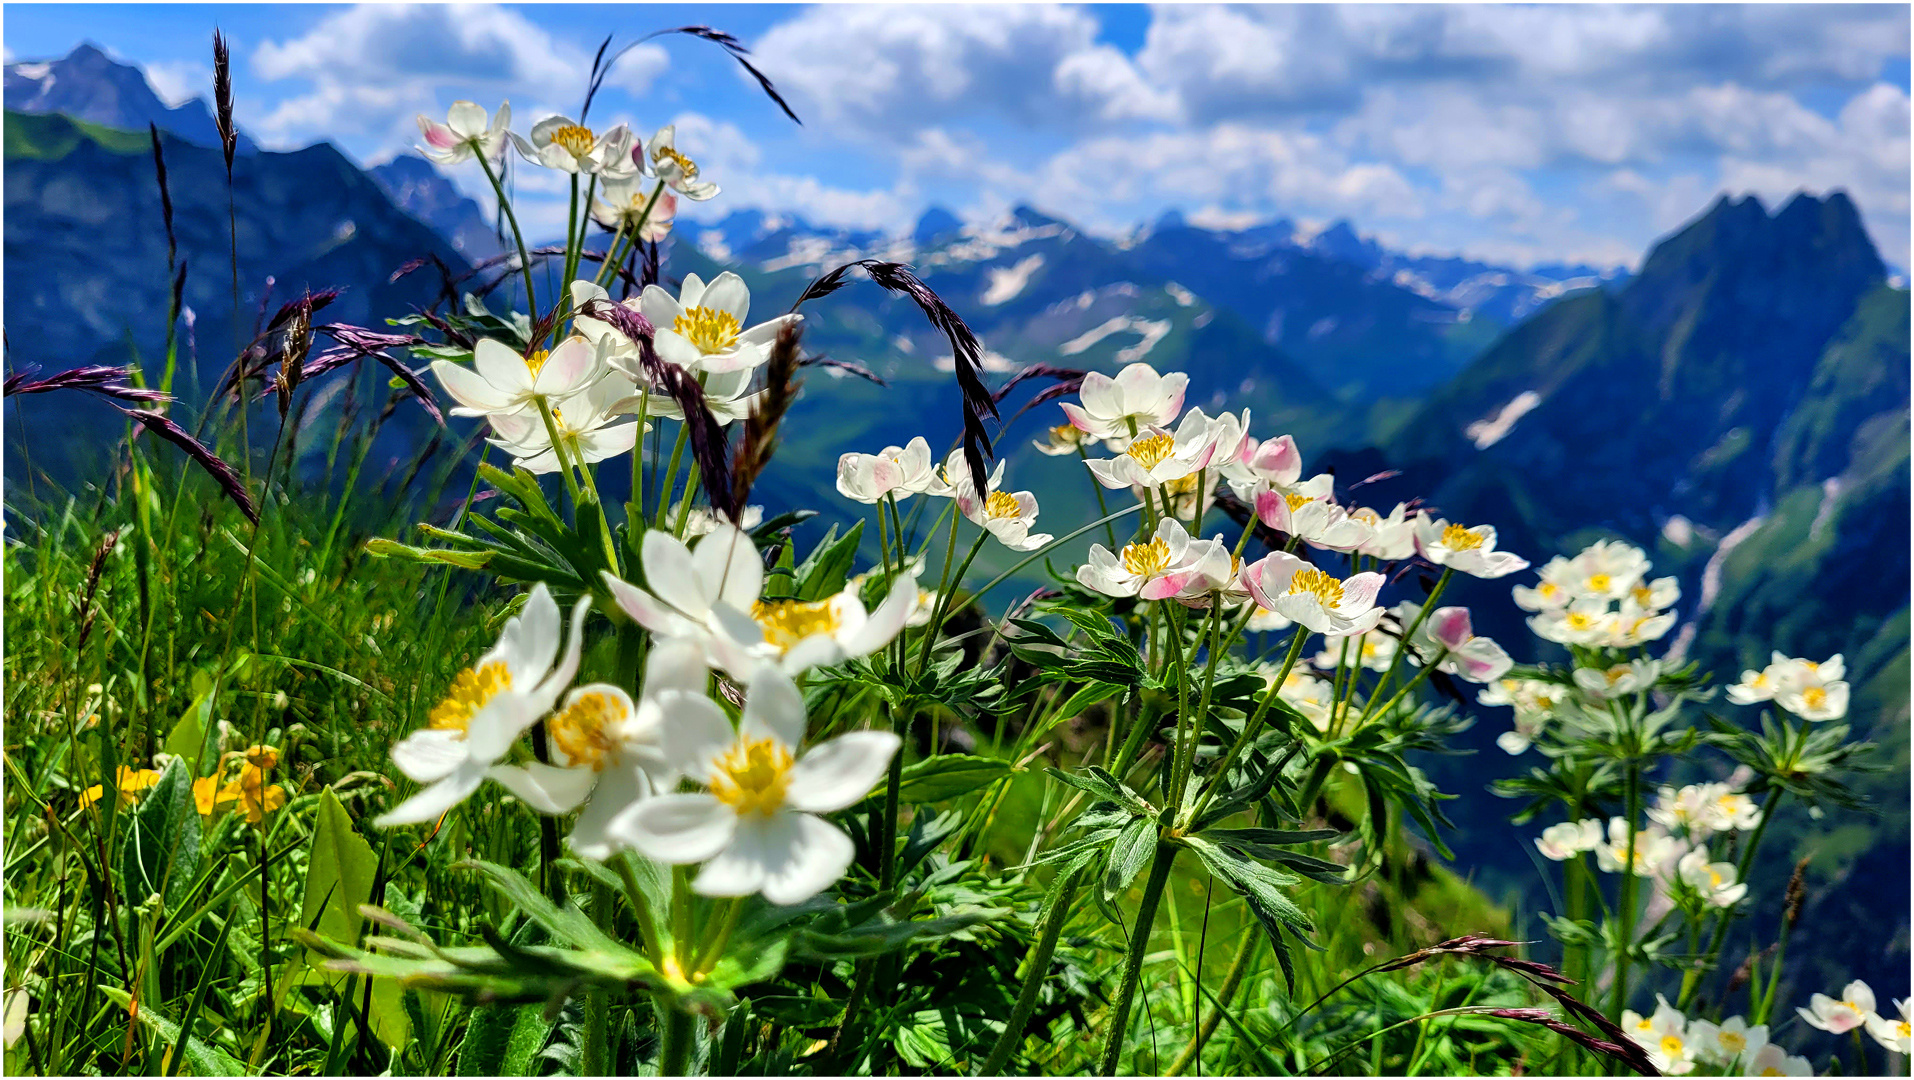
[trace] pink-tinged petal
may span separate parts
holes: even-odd
[[[1181,412],[1184,403],[1188,380],[1187,373],[1174,372],[1163,377],[1160,391],[1166,395],[1166,403],[1153,419],[1156,424],[1167,424]]]
[[[1432,638],[1445,648],[1456,650],[1473,637],[1470,613],[1466,607],[1451,606],[1438,609],[1430,615],[1427,624]]]
[[[1265,490],[1257,493],[1255,500],[1256,511],[1260,521],[1268,527],[1287,534],[1293,534],[1291,515],[1286,498],[1280,491]]]
[[[456,146],[463,140],[448,126],[431,120],[421,115],[417,120],[423,137],[428,144],[437,149],[448,150]]]
[[[1097,430],[1097,426],[1083,409],[1071,403],[1065,402],[1059,404],[1072,426],[1087,433],[1093,433]]]
[[[522,355],[502,342],[490,338],[480,340],[475,344],[473,367],[478,374],[500,391],[513,394],[526,394],[532,392],[533,386],[532,374]]]
[[[1278,438],[1260,444],[1251,460],[1251,467],[1266,478],[1285,486],[1295,483],[1300,476],[1302,465],[1299,452],[1291,436],[1284,435]]]
[[[738,830],[738,815],[713,796],[706,794],[664,794],[642,801],[615,817],[607,831],[649,857],[673,865],[701,862],[719,854],[731,844]]]
[[[1116,381],[1101,372],[1091,372],[1086,374],[1079,389],[1079,395],[1084,411],[1095,417],[1110,419],[1117,417],[1121,412]]]
[[[564,397],[585,390],[602,372],[599,348],[581,334],[568,338],[550,352],[534,383],[535,392],[553,398]]]
[[[1146,600],[1158,600],[1170,598],[1178,594],[1196,575],[1186,570],[1163,575],[1145,584],[1137,593],[1140,598]]]
[[[705,308],[729,312],[737,319],[740,326],[745,324],[749,310],[749,289],[735,272],[726,271],[717,276],[705,289],[697,304]]]
[[[891,761],[901,748],[901,739],[889,732],[857,731],[832,739],[813,748],[797,761],[789,777],[786,802],[795,809],[817,813],[832,812],[847,808],[865,797],[884,777]]]
[[[1373,605],[1380,590],[1387,580],[1381,573],[1371,571],[1354,575],[1343,582],[1343,603],[1339,606],[1346,611],[1356,611]]]
[[[1120,397],[1121,413],[1137,412],[1155,405],[1162,389],[1162,379],[1150,364],[1138,362],[1127,365],[1119,372],[1114,381],[1115,388]]]
[[[1360,635],[1374,630],[1379,623],[1383,611],[1378,608],[1372,608],[1366,613],[1348,621],[1340,628],[1325,634],[1326,637],[1342,637]]]

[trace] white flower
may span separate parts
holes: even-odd
[[[727,522],[719,524],[691,548],[665,530],[647,530],[641,542],[642,566],[649,590],[632,585],[604,570],[603,578],[611,594],[624,613],[661,639],[689,641],[702,650],[707,664],[740,674],[756,668],[748,646],[762,640],[749,614],[758,601],[764,574],[761,556],[749,536]]]
[[[1375,540],[1375,527],[1351,515],[1333,501],[1333,475],[1320,474],[1307,481],[1289,486],[1258,487],[1251,499],[1260,521],[1271,528],[1299,538],[1315,547],[1346,552],[1358,551]]]
[[[1568,559],[1558,555],[1542,566],[1538,572],[1539,582],[1534,588],[1518,585],[1513,587],[1512,594],[1517,606],[1533,613],[1566,607],[1574,597],[1569,587],[1569,583],[1574,574],[1574,567]]]
[[[1597,698],[1611,699],[1649,690],[1659,677],[1661,665],[1658,660],[1638,659],[1627,663],[1612,665],[1604,669],[1578,668],[1572,674],[1579,689]]]
[[[1099,483],[1106,488],[1140,487],[1154,493],[1159,487],[1201,471],[1209,465],[1215,453],[1217,436],[1223,432],[1199,409],[1192,409],[1179,424],[1174,433],[1160,427],[1143,428],[1123,453],[1111,459],[1087,459],[1085,463]]]
[[[1058,456],[1079,453],[1092,436],[1072,424],[1066,423],[1046,429],[1045,439],[1040,441],[1033,440],[1033,444],[1038,451],[1048,456]]]
[[[669,864],[705,863],[691,887],[706,896],[741,896],[760,893],[775,904],[798,904],[824,890],[843,875],[854,858],[854,844],[844,832],[816,815],[845,809],[865,797],[883,776],[901,741],[889,732],[855,731],[799,753],[807,722],[802,694],[788,676],[766,663],[751,677],[741,721],[735,731],[719,706],[700,694],[666,694],[660,704],[668,711],[661,742],[668,765],[708,788],[697,794],[664,794],[640,801],[613,822],[612,831],[647,856]]]
[[[1564,644],[1593,645],[1601,643],[1608,638],[1614,618],[1605,601],[1590,601],[1576,600],[1565,609],[1547,610],[1530,616],[1527,621],[1531,629],[1538,637]]]
[[[1258,605],[1255,613],[1251,615],[1246,625],[1247,631],[1261,633],[1278,631],[1286,629],[1293,625],[1293,621],[1280,613]]]
[[[658,191],[659,184],[646,184],[638,176],[602,180],[591,210],[593,219],[605,229],[614,231],[623,230],[636,241],[656,242],[663,240],[669,233],[675,218],[678,198],[668,191]]]
[[[1515,708],[1514,729],[1497,737],[1498,746],[1511,755],[1517,755],[1527,750],[1552,717],[1561,697],[1562,688],[1555,684],[1540,680],[1502,678],[1487,684],[1477,695],[1477,703],[1485,705],[1509,705]]]
[[[1626,597],[1647,571],[1650,564],[1641,549],[1621,541],[1599,541],[1586,548],[1572,559],[1567,586],[1577,599],[1619,600]]]
[[[455,164],[480,153],[488,160],[499,160],[506,143],[511,115],[509,102],[502,103],[488,125],[485,109],[473,102],[462,100],[453,103],[443,124],[422,115],[416,119],[427,146],[417,147],[424,156],[441,165]]]
[[[1503,649],[1491,639],[1473,635],[1470,612],[1466,607],[1451,606],[1435,609],[1416,630],[1413,653],[1426,658],[1442,657],[1438,670],[1478,683],[1493,683],[1507,673],[1514,663]],[[1420,605],[1405,601],[1395,609],[1395,614],[1405,627],[1415,622],[1420,612]]]
[[[1647,810],[1648,818],[1669,830],[1684,829],[1692,837],[1704,837],[1714,830],[1711,824],[1711,809],[1718,796],[1728,791],[1727,785],[1715,783],[1684,786],[1679,790],[1663,785],[1659,790],[1656,805]]]
[[[1146,429],[1167,427],[1181,411],[1189,376],[1176,371],[1160,377],[1148,363],[1133,363],[1122,369],[1114,379],[1097,371],[1086,374],[1079,390],[1080,406],[1063,402],[1062,407],[1072,424],[1092,436],[1106,440],[1113,450],[1120,450]]]
[[[1812,1064],[1804,1057],[1790,1055],[1781,1047],[1773,1043],[1768,1043],[1747,1058],[1743,1075],[1751,1077],[1780,1076],[1814,1076]]]
[[[590,388],[606,371],[606,350],[575,334],[548,351],[539,349],[528,358],[496,339],[481,339],[476,343],[471,366],[436,359],[430,367],[448,393],[460,404],[449,410],[453,416],[491,416],[534,411],[537,398],[555,400],[569,397]]]
[[[1797,1008],[1797,1013],[1810,1026],[1840,1035],[1861,1026],[1876,1010],[1876,1000],[1870,986],[1856,979],[1845,986],[1839,1001],[1822,994],[1812,994],[1809,1008]]]
[[[1285,435],[1273,439],[1258,442],[1247,438],[1242,449],[1248,450],[1218,462],[1238,497],[1247,501],[1253,500],[1255,491],[1266,488],[1287,488],[1296,484],[1301,476],[1302,459],[1293,437]]]
[[[635,706],[624,689],[607,684],[591,684],[574,689],[562,707],[545,722],[554,763],[566,769],[576,786],[574,804],[590,797],[567,840],[574,851],[587,858],[606,859],[619,847],[609,829],[613,820],[633,804],[659,790],[668,790],[677,776],[664,758],[661,739],[666,714],[659,701],[670,692],[703,694],[708,672],[698,649],[692,642],[659,641],[647,663],[643,697]]]
[[[1631,1039],[1646,1050],[1651,1060],[1661,1072],[1673,1075],[1686,1074],[1694,1069],[1693,1054],[1688,1044],[1685,1016],[1668,1003],[1661,995],[1657,995],[1658,1008],[1651,1017],[1643,1017],[1630,1010],[1624,1010],[1621,1026]]]
[[[1626,601],[1638,609],[1651,612],[1664,610],[1674,605],[1679,599],[1681,594],[1678,580],[1673,577],[1663,577],[1637,584],[1628,591]]]
[[[1162,518],[1150,541],[1127,544],[1120,552],[1114,554],[1100,544],[1092,544],[1087,563],[1077,568],[1075,578],[1086,588],[1111,596],[1159,600],[1177,596],[1195,575],[1197,567],[1219,542],[1215,540],[1192,540],[1180,522],[1172,518]]]
[[[1038,502],[1030,491],[1015,492],[994,491],[980,504],[973,498],[958,500],[968,519],[981,526],[1005,546],[1015,551],[1030,551],[1043,547],[1054,539],[1052,534],[1030,532],[1038,513]]]
[[[1595,850],[1602,842],[1602,826],[1599,819],[1590,818],[1579,822],[1564,822],[1548,827],[1535,842],[1537,847],[1543,856],[1555,861],[1563,861],[1575,854]]]
[[[1659,612],[1637,608],[1631,599],[1623,602],[1619,611],[1614,614],[1608,622],[1606,636],[1598,643],[1613,648],[1630,648],[1663,638],[1674,626],[1678,618],[1674,612]]]
[[[1309,630],[1331,638],[1366,633],[1375,628],[1383,612],[1374,603],[1384,580],[1381,574],[1367,571],[1342,581],[1289,553],[1275,552],[1241,570],[1242,583],[1260,607],[1275,610]]]
[[[675,125],[668,125],[654,134],[644,147],[653,173],[672,190],[694,201],[706,201],[720,193],[719,186],[699,179],[699,168],[696,163],[675,148]]]
[[[1849,702],[1849,685],[1841,679],[1845,672],[1843,658],[1838,654],[1827,662],[1819,664],[1799,659],[1779,660],[1769,668],[1775,673],[1777,690],[1773,699],[1778,706],[1805,720],[1815,721],[1839,719],[1847,714]]]
[[[532,162],[572,174],[597,174],[614,180],[635,177],[639,170],[632,153],[636,141],[626,125],[620,124],[600,136],[587,127],[561,116],[553,116],[542,120],[532,128],[530,140],[514,133],[510,136],[521,155]]]
[[[1683,853],[1684,845],[1654,825],[1636,831],[1633,870],[1635,876],[1652,876]],[[1598,868],[1605,873],[1620,873],[1628,866],[1628,822],[1625,818],[1615,817],[1609,821],[1609,842],[1595,849]]]
[[[746,329],[744,325],[750,306],[749,288],[737,274],[726,270],[707,284],[696,274],[687,274],[677,299],[656,284],[646,286],[639,299],[639,310],[655,329],[654,344],[659,358],[695,373],[718,373],[754,369],[767,361],[776,338],[784,325],[803,319],[795,313],[780,316]]]
[[[1490,579],[1504,576],[1527,567],[1527,561],[1511,553],[1496,551],[1496,532],[1493,526],[1485,525],[1470,528],[1425,514],[1418,515],[1414,527],[1417,553],[1432,563],[1480,578]]]
[[[1512,730],[1503,733],[1497,737],[1497,746],[1512,756],[1521,754],[1532,746],[1534,740],[1542,731],[1545,726],[1547,717],[1534,714],[1525,714],[1518,711],[1514,718]]]
[[[693,539],[707,535],[729,520],[707,507],[693,506],[686,517],[684,530],[686,539]],[[763,522],[764,506],[755,504],[744,507],[736,526],[747,532],[755,529]]]
[[[1314,659],[1314,665],[1327,671],[1341,666],[1356,667],[1377,671],[1386,670],[1391,664],[1397,651],[1397,639],[1385,633],[1368,633],[1353,642],[1347,641],[1326,646]],[[1256,621],[1253,616],[1250,626],[1253,630]]]
[[[1879,1014],[1869,1018],[1867,1022],[1868,1031],[1879,1043],[1891,1051],[1906,1056],[1914,1051],[1914,1031],[1910,1028],[1908,1000],[1896,1000],[1894,1003],[1899,1013],[1898,1021]]]
[[[1736,880],[1736,869],[1733,863],[1708,861],[1708,853],[1705,846],[1696,846],[1678,860],[1676,870],[1679,879],[1695,888],[1708,904],[1715,907],[1730,907],[1739,902],[1747,893],[1747,884]]]
[[[866,612],[854,583],[838,593],[819,601],[783,600],[761,601],[752,606],[748,624],[738,624],[733,632],[750,655],[774,660],[779,668],[792,676],[812,668],[870,655],[896,639],[917,612],[921,594],[913,574],[898,574],[888,595],[875,611]],[[732,674],[742,676],[746,672],[733,667]]]
[[[1219,534],[1212,538],[1191,567],[1189,577],[1174,598],[1186,606],[1197,608],[1209,608],[1213,600],[1219,599],[1225,607],[1237,607],[1251,599],[1241,580],[1242,560],[1231,552],[1223,536]]]
[[[471,795],[490,776],[536,810],[551,814],[568,808],[565,799],[574,786],[564,770],[535,762],[515,768],[500,768],[519,735],[547,713],[576,674],[582,649],[582,625],[591,601],[583,597],[575,608],[562,656],[560,652],[560,611],[542,582],[531,591],[521,612],[507,621],[496,645],[455,678],[446,698],[429,712],[429,726],[408,735],[391,749],[392,762],[410,779],[429,786],[376,820],[379,828],[434,820]]]
[[[1332,718],[1334,702],[1333,687],[1326,681],[1298,670],[1292,670],[1277,690],[1280,700],[1302,714],[1320,732],[1327,732]],[[1263,675],[1265,684],[1273,683],[1276,668],[1266,666]]]
[[[1739,1059],[1751,1059],[1768,1043],[1767,1025],[1748,1026],[1743,1016],[1733,1016],[1718,1025],[1705,1020],[1695,1020],[1688,1026],[1687,1037],[1697,1060],[1716,1065],[1731,1065]]]
[[[837,472],[837,490],[844,496],[860,503],[874,504],[889,496],[902,500],[919,493],[948,494],[945,484],[937,477],[927,440],[918,435],[904,447],[888,446],[877,454],[846,453],[840,457]]]
[[[1744,670],[1739,683],[1726,688],[1726,695],[1731,702],[1744,705],[1770,700],[1779,688],[1772,667],[1761,670]]]
[[[1398,503],[1386,518],[1371,508],[1363,507],[1350,511],[1349,516],[1354,521],[1369,526],[1372,532],[1371,537],[1355,549],[1358,553],[1387,562],[1399,561],[1415,554],[1414,525],[1406,504]]]
[[[1756,827],[1759,815],[1758,807],[1747,795],[1729,790],[1727,785],[1716,785],[1722,789],[1709,807],[1703,822],[1711,829],[1718,832],[1731,830],[1748,831]]]
[[[620,376],[605,377],[583,392],[551,403],[552,425],[563,442],[568,460],[573,464],[592,464],[631,451],[641,433],[638,422],[612,423],[618,408],[630,397],[616,381]],[[488,417],[495,436],[487,441],[512,454],[514,464],[539,475],[559,470],[559,462],[542,413],[522,412]]]

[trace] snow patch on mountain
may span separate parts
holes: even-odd
[[[1465,435],[1472,440],[1477,449],[1485,449],[1499,441],[1510,431],[1518,420],[1536,407],[1541,401],[1540,395],[1533,390],[1522,392],[1503,406],[1494,417],[1473,422],[1465,430]]]
[[[979,301],[986,306],[996,306],[1013,299],[1023,291],[1034,273],[1041,269],[1045,261],[1041,252],[1029,256],[1008,267],[994,267],[987,270],[987,283]]]
[[[1119,315],[1059,346],[1058,351],[1061,355],[1072,356],[1083,352],[1109,336],[1116,333],[1133,332],[1139,334],[1139,341],[1119,351],[1114,358],[1124,364],[1136,362],[1149,353],[1171,330],[1170,320],[1152,320],[1136,317]]]

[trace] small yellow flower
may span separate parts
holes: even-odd
[[[122,806],[132,805],[137,799],[137,793],[153,786],[162,775],[155,769],[143,769],[135,770],[123,765],[118,768],[117,785]],[[88,808],[104,796],[104,785],[93,785],[82,792],[78,803],[82,809]]]

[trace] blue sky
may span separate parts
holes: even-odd
[[[330,139],[367,164],[415,143],[415,116],[468,97],[490,107],[509,98],[521,132],[542,116],[576,109],[593,51],[608,32],[625,43],[654,28],[705,22],[743,37],[806,123],[791,125],[714,46],[678,35],[637,46],[620,64],[589,119],[599,128],[624,119],[645,130],[676,121],[681,145],[725,191],[687,219],[753,206],[845,226],[903,228],[932,203],[978,218],[1027,202],[1103,233],[1119,233],[1173,208],[1202,223],[1237,224],[1279,216],[1319,225],[1343,216],[1398,249],[1464,253],[1517,266],[1566,259],[1632,265],[1652,239],[1694,215],[1719,191],[1758,193],[1771,204],[1798,189],[1850,191],[1887,260],[1909,265],[1909,10],[1906,5],[1454,6],[952,6],[554,5],[501,6],[9,5],[3,34],[9,60],[59,56],[85,38],[142,67],[169,100],[207,92],[212,26],[232,39],[241,126],[270,148]],[[565,210],[557,179],[526,168],[524,194],[535,220],[561,223]],[[453,177],[476,195],[484,183],[474,170]]]

